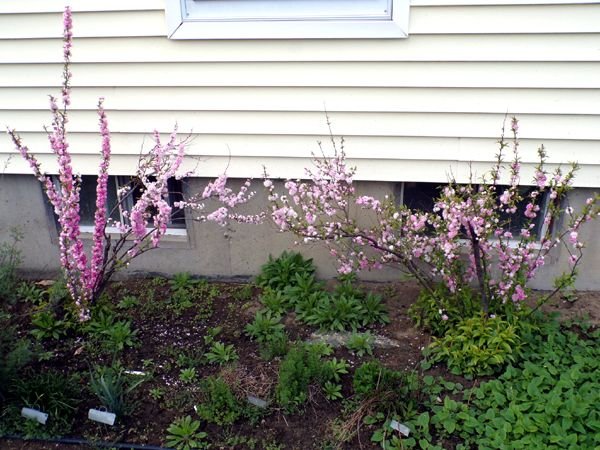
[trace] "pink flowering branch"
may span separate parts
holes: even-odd
[[[166,142],[162,141],[158,130],[153,133],[154,146],[145,154],[140,155],[136,172],[130,184],[119,189],[117,195],[117,202],[112,211],[107,211],[108,185],[111,148],[111,137],[102,98],[98,104],[99,127],[101,138],[101,160],[99,165],[96,192],[96,200],[90,262],[85,251],[80,226],[80,193],[81,177],[73,172],[72,161],[67,138],[68,110],[71,92],[70,84],[71,78],[70,65],[72,42],[72,20],[71,9],[66,7],[63,16],[64,33],[63,38],[64,66],[62,80],[61,109],[55,97],[50,97],[50,108],[52,116],[52,128],[47,130],[50,146],[58,161],[58,183],[54,183],[52,177],[44,173],[38,161],[13,128],[8,131],[16,147],[42,185],[57,216],[60,228],[59,238],[60,260],[68,288],[78,310],[81,320],[89,319],[89,309],[105,288],[108,282],[116,271],[129,265],[133,259],[150,250],[158,247],[167,230],[173,211],[168,201],[168,183],[171,178],[180,179],[188,175],[179,171],[183,162],[187,141],[178,139],[176,126]],[[249,181],[236,193],[226,186],[227,177],[223,175],[209,185],[202,196],[202,200],[217,199],[223,206],[205,216],[203,220],[212,220],[222,225],[231,219],[248,222],[262,221],[262,215],[246,216],[234,213],[233,208],[245,203],[255,195],[249,191]],[[199,209],[204,206],[192,200],[174,206]],[[109,219],[117,210],[123,219],[116,221]],[[130,212],[126,207],[126,203],[134,203]]]
[[[544,167],[546,155],[543,147],[539,150],[540,162],[535,171],[534,186],[524,198],[520,190],[521,166],[518,150],[518,122],[513,118],[511,125],[512,141],[507,141],[502,134],[495,165],[479,184],[472,181],[461,186],[452,181],[443,189],[432,211],[412,210],[387,197],[382,200],[357,194],[353,185],[354,169],[347,168],[343,148],[339,153],[334,145],[334,157],[314,159],[315,169],[306,171],[308,181],[286,180],[284,193],[279,193],[271,180],[264,179],[271,205],[271,218],[280,230],[293,232],[305,242],[324,241],[338,261],[339,273],[397,265],[413,276],[441,307],[446,300],[435,288],[437,280],[442,281],[450,296],[460,297],[459,293],[476,279],[482,308],[487,314],[512,304],[517,307],[528,297],[526,282],[535,276],[550,251],[561,243],[568,247],[572,268],[565,280],[575,276],[584,245],[579,240],[578,230],[586,222],[598,216],[599,197],[590,198],[578,214],[563,205],[578,166],[573,165],[565,173],[560,168],[549,174]],[[525,219],[519,234],[514,234],[510,227],[520,213]],[[565,213],[571,218],[566,228],[559,232],[554,226]],[[507,169],[509,185],[503,188],[499,183]],[[535,236],[538,220],[545,224],[541,236]],[[505,169],[505,155],[510,149],[512,160]],[[541,201],[545,195],[549,199],[546,206]],[[364,225],[368,218],[372,219],[370,224]]]

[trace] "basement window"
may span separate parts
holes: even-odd
[[[412,209],[428,212],[433,211],[434,204],[440,196],[444,185],[438,183],[424,182],[404,182],[399,184],[395,193],[398,201]],[[529,197],[530,192],[536,187],[528,186],[520,186],[519,190],[523,200],[517,204],[517,212],[511,215],[501,214],[500,220],[504,221],[511,220],[505,225],[505,230],[510,232],[515,236],[519,235],[527,220],[523,213]],[[535,219],[534,226],[531,233],[539,239],[546,231],[543,219],[545,214],[548,203],[548,192],[544,191],[538,198],[536,204],[540,206],[540,211]],[[497,185],[497,192],[500,194],[509,186]]]
[[[134,177],[124,176],[109,176],[107,187],[107,213],[113,221],[127,223],[128,219],[123,215],[123,211],[131,211],[135,202],[141,197],[141,187]],[[81,178],[80,201],[80,224],[82,233],[94,233],[94,219],[96,208],[96,194],[97,176],[84,174]],[[183,209],[173,207],[170,221],[168,227],[167,234],[186,235],[185,213]],[[183,200],[183,191],[182,181],[171,178],[168,182],[168,202],[172,207],[175,202]],[[122,208],[117,207],[118,200],[117,193],[118,189],[129,185],[133,188],[122,204]],[[107,232],[119,232],[116,228],[108,226]],[[58,185],[57,177],[54,182]]]
[[[166,0],[166,14],[168,37],[172,39],[291,39],[324,38],[404,38],[408,36],[408,22],[409,0]]]

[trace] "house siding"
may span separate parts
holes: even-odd
[[[551,167],[577,160],[581,167],[568,201],[575,208],[600,188],[600,5],[591,1],[525,0],[412,0],[408,39],[256,40],[167,40],[163,0],[74,0],[73,89],[69,137],[76,172],[95,174],[101,145],[95,108],[99,97],[104,97],[112,135],[111,174],[132,174],[140,151],[150,143],[149,134],[155,129],[168,134],[176,122],[183,137],[188,135],[188,166],[198,176],[189,180],[191,191],[202,190],[203,183],[226,170],[231,178],[261,177],[264,166],[272,177],[301,177],[322,140],[324,151],[330,151],[328,117],[335,137],[344,137],[346,155],[358,169],[356,178],[361,192],[377,195],[394,194],[399,181],[445,182],[450,174],[459,181],[466,181],[470,173],[480,175],[488,170],[497,150],[497,141],[508,114],[520,118],[520,153],[526,182],[535,166],[538,146],[546,145]],[[47,94],[59,94],[62,68],[62,3],[55,0],[0,1],[0,124],[16,128],[48,172],[57,172],[55,157],[50,153],[44,126],[50,124]],[[294,237],[265,225],[227,228],[188,221],[187,237],[166,240],[160,248],[139,258],[127,272],[174,274],[183,270],[217,278],[255,275],[268,256],[293,246]],[[23,266],[29,276],[46,276],[59,271],[55,225],[39,184],[6,135],[0,136],[0,242],[7,239],[9,227],[18,226],[28,236],[23,243]],[[581,289],[600,289],[597,268],[600,263],[599,223],[592,224],[581,233],[588,245],[577,286]],[[553,278],[567,268],[568,253],[556,251],[531,286],[550,289]],[[306,250],[318,264],[320,277],[334,277],[336,267],[322,246]],[[366,278],[388,280],[398,276],[389,270],[364,274]],[[267,200],[261,191],[253,200],[255,208],[266,207]]]
[[[318,151],[317,141],[328,141],[327,112],[335,135],[344,136],[347,155],[358,168],[357,179],[391,181],[446,181],[449,172],[463,181],[469,172],[483,173],[497,150],[496,143],[506,114],[519,116],[522,156],[526,174],[535,164],[537,146],[545,144],[553,165],[575,160],[582,165],[575,184],[582,187],[600,187],[600,126],[600,5],[586,2],[478,0],[452,1],[414,0],[410,8],[409,39],[289,40],[195,40],[175,41],[167,39],[162,0],[90,2],[74,0],[73,105],[70,127],[76,167],[81,173],[95,173],[99,145],[95,112],[97,97],[104,96],[113,137],[113,174],[131,173],[140,149],[153,129],[168,133],[177,121],[181,133],[192,133],[189,155],[207,156],[198,167],[199,176],[215,176],[226,168],[233,177],[260,176],[265,165],[273,176],[301,177],[312,152]],[[62,1],[3,2],[0,6],[0,123],[17,128],[50,171],[54,170],[42,125],[49,122],[46,94],[58,91],[61,69]],[[14,151],[6,135],[0,139],[0,168]],[[13,156],[5,173],[29,173],[25,164]]]

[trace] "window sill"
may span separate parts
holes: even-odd
[[[392,0],[386,18],[382,14],[336,17],[316,19],[299,13],[296,17],[292,11],[292,6],[288,5],[286,12],[276,9],[274,14],[269,8],[265,18],[257,16],[253,18],[240,18],[235,16],[235,11],[228,18],[228,14],[235,3],[222,2],[222,11],[215,19],[205,15],[202,11],[188,10],[185,0],[166,0],[166,12],[167,34],[170,39],[337,39],[368,38],[408,38],[409,10],[409,0]],[[258,12],[261,1],[251,0],[250,5],[254,3]],[[322,5],[326,15],[327,6]],[[276,13],[282,11],[281,15]]]

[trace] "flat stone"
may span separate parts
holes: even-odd
[[[247,395],[247,401],[251,404],[260,408],[265,408],[268,406],[268,402],[257,397],[251,395]]]
[[[323,342],[328,344],[335,348],[345,346],[353,333],[347,332],[328,332],[326,333],[316,332],[311,334],[308,342]],[[373,339],[371,345],[376,348],[393,348],[400,347],[400,343],[397,341],[381,335],[371,335]]]

